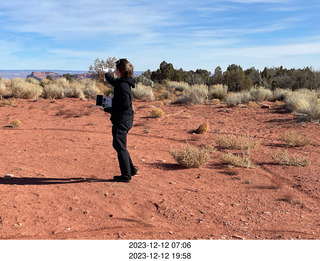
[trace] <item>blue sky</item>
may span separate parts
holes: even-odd
[[[185,70],[206,69],[213,72],[216,67],[220,65],[224,71],[231,64],[241,65],[244,69],[254,67],[261,70],[265,67],[282,66],[289,68],[301,68],[309,66],[320,71],[320,1],[316,0],[174,0],[80,0],[76,1],[64,0],[5,0],[0,2],[0,69],[28,69],[87,70],[96,58],[104,59],[108,57],[125,58],[131,61],[137,71],[156,70],[163,60],[172,63],[176,69],[181,68]]]

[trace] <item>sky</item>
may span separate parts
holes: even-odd
[[[245,69],[254,67],[262,71],[264,67],[304,68],[308,66],[320,71],[320,0],[162,0],[45,0],[5,0],[0,2],[0,70],[22,70],[26,69],[41,70],[78,70],[87,71],[97,58],[105,60],[109,57],[126,58],[133,64],[135,71],[156,70],[162,61],[172,63],[174,68],[188,70],[205,69],[213,72],[218,65],[225,71],[228,65],[236,64]]]

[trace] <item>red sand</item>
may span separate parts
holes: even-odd
[[[320,138],[319,125],[312,123],[297,123],[294,115],[284,112],[280,105],[270,104],[270,108],[228,108],[224,105],[179,106],[175,105],[160,106],[166,114],[161,118],[149,118],[152,107],[159,103],[134,102],[136,112],[134,126],[128,137],[128,149],[141,174],[128,184],[111,182],[112,177],[120,174],[116,154],[112,147],[111,123],[108,115],[96,107],[89,106],[95,101],[81,101],[77,99],[49,100],[41,99],[35,102],[28,100],[15,100],[14,105],[0,107],[0,192],[0,239],[320,239],[320,158]],[[179,148],[187,144],[197,146],[215,143],[215,137],[221,133],[248,134],[261,140],[261,145],[250,153],[257,167],[252,169],[224,166],[218,160],[223,151],[217,147],[209,163],[198,169],[183,169],[170,157],[170,147]],[[313,162],[307,167],[284,166],[276,164],[270,156],[270,152],[278,152],[284,149],[304,155]],[[303,132],[313,139],[313,143],[301,148],[287,148],[281,138],[284,133],[292,129]],[[206,120],[210,122],[210,131],[201,135],[189,133]],[[22,126],[14,128],[7,127],[13,119],[21,120]]]

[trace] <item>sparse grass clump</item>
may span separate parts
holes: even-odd
[[[260,145],[260,143],[258,140],[254,139],[247,134],[246,135],[242,135],[236,136],[232,134],[224,134],[216,137],[216,142],[220,148],[225,149],[226,149],[249,150],[254,149]]]
[[[311,143],[312,142],[312,138],[308,137],[304,134],[300,133],[297,133],[296,131],[292,131],[287,133],[282,137],[282,140],[286,142],[287,146],[292,147],[302,147],[307,145]]]
[[[154,95],[153,91],[151,87],[142,85],[143,84],[138,83],[135,88],[132,89],[132,93],[134,97],[134,98],[145,101],[153,101],[154,99]]]
[[[183,167],[188,168],[198,168],[209,161],[210,157],[210,152],[211,151],[206,148],[199,149],[199,148],[189,146],[185,146],[178,150],[170,149],[170,153],[171,155],[177,163]]]
[[[229,152],[222,154],[222,155],[220,159],[221,163],[231,166],[238,167],[253,168],[254,166],[249,156],[250,155],[245,153],[233,154]]]
[[[164,115],[164,111],[160,108],[156,108],[152,110],[151,113],[151,117],[155,118],[159,118],[163,116]]]
[[[272,156],[273,160],[280,164],[284,165],[293,166],[301,166],[303,167],[308,165],[311,163],[309,159],[308,159],[303,156],[296,154],[289,155],[288,151],[285,150],[278,153],[271,153],[271,158]]]

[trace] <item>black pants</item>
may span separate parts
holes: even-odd
[[[113,141],[113,148],[117,151],[119,164],[121,172],[121,175],[125,177],[131,178],[131,173],[133,172],[134,168],[131,158],[127,149],[127,135],[133,124],[133,119],[131,119],[126,122],[122,123],[113,123],[112,129]]]

